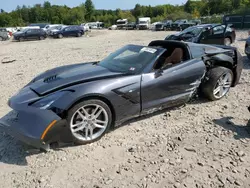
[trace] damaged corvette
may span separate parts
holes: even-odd
[[[9,99],[8,104],[13,110],[0,119],[0,128],[4,131],[29,145],[45,150],[49,149],[51,144],[61,142],[65,143],[72,142],[78,144],[87,144],[98,140],[110,129],[132,118],[147,114],[165,108],[169,108],[184,104],[198,94],[202,94],[211,101],[219,100],[225,96],[231,88],[238,84],[243,66],[241,56],[236,48],[227,46],[215,46],[175,41],[158,40],[151,42],[148,46],[132,45],[127,45],[111,54],[101,61],[68,65],[55,68],[42,73],[33,79],[16,94]]]

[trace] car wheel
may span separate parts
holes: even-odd
[[[0,37],[0,41],[3,41],[3,39],[4,38]]]
[[[68,114],[67,121],[69,125],[70,131],[73,137],[74,142],[78,144],[84,144],[91,143],[101,138],[109,129],[111,125],[112,121],[112,113],[108,105],[102,101],[100,100],[87,100],[77,104],[69,110]]]
[[[46,38],[44,36],[40,36],[39,39],[40,40],[44,40]]]
[[[231,39],[227,37],[227,38],[224,39],[224,45],[229,46],[230,46],[232,42]]]
[[[164,31],[167,31],[167,29],[168,28],[164,27]]]
[[[77,37],[81,37],[83,35],[81,33],[77,33]]]
[[[23,39],[25,38],[21,37],[19,38],[19,42],[21,42],[25,40]]]
[[[231,70],[227,68],[223,67],[215,67],[207,72],[206,76],[204,76],[208,79],[204,81],[201,87],[203,94],[209,99],[213,101],[218,100],[224,97],[229,91],[232,84],[233,78],[233,74]]]
[[[63,35],[62,34],[58,34],[58,38],[61,38],[59,39],[63,38]]]

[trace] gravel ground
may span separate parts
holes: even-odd
[[[67,187],[71,188],[110,187],[139,187],[143,188],[182,187],[205,187],[250,187],[250,129],[247,125],[250,116],[246,106],[250,104],[250,89],[249,85],[250,77],[250,62],[244,57],[245,64],[240,84],[236,87],[231,89],[229,95],[220,101],[210,102],[199,100],[192,102],[181,108],[177,108],[170,111],[162,111],[149,116],[138,118],[111,132],[105,136],[99,141],[85,146],[65,147],[45,153],[41,153],[27,146],[4,133],[0,133],[0,187]],[[101,59],[118,48],[129,43],[147,45],[152,39],[162,39],[168,34],[164,32],[138,31],[96,31],[89,34],[90,37],[57,39],[48,39],[44,41],[14,42],[8,41],[0,43],[0,61],[13,60],[12,63],[4,64],[0,63],[0,82],[1,86],[0,99],[0,116],[4,115],[10,110],[6,103],[9,98],[36,75],[46,70],[57,66]],[[244,56],[244,46],[247,32],[237,31],[237,40],[235,44]]]

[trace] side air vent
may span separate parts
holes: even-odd
[[[57,75],[53,75],[53,76],[48,77],[44,79],[45,84],[46,83],[49,83],[55,81],[57,79]]]

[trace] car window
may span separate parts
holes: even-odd
[[[224,27],[220,25],[221,26],[217,26],[213,28],[213,34],[216,34],[214,35],[219,34],[223,34],[224,32]]]
[[[114,58],[115,59],[120,59],[135,55],[137,54],[135,51],[127,50],[125,51]]]
[[[114,72],[118,72],[132,74],[140,73],[144,68],[152,62],[156,61],[157,58],[159,54],[163,53],[166,50],[162,48],[147,47],[135,45],[128,45],[124,47],[111,54],[103,60],[97,64],[108,69]]]
[[[196,45],[190,45],[190,48],[193,58],[199,58],[203,56],[205,52],[205,49],[203,47]]]
[[[33,33],[33,29],[29,29],[31,30],[27,30],[26,33],[29,33],[27,34],[32,33]]]
[[[68,27],[64,29],[66,30],[64,31],[70,31],[70,27]]]

